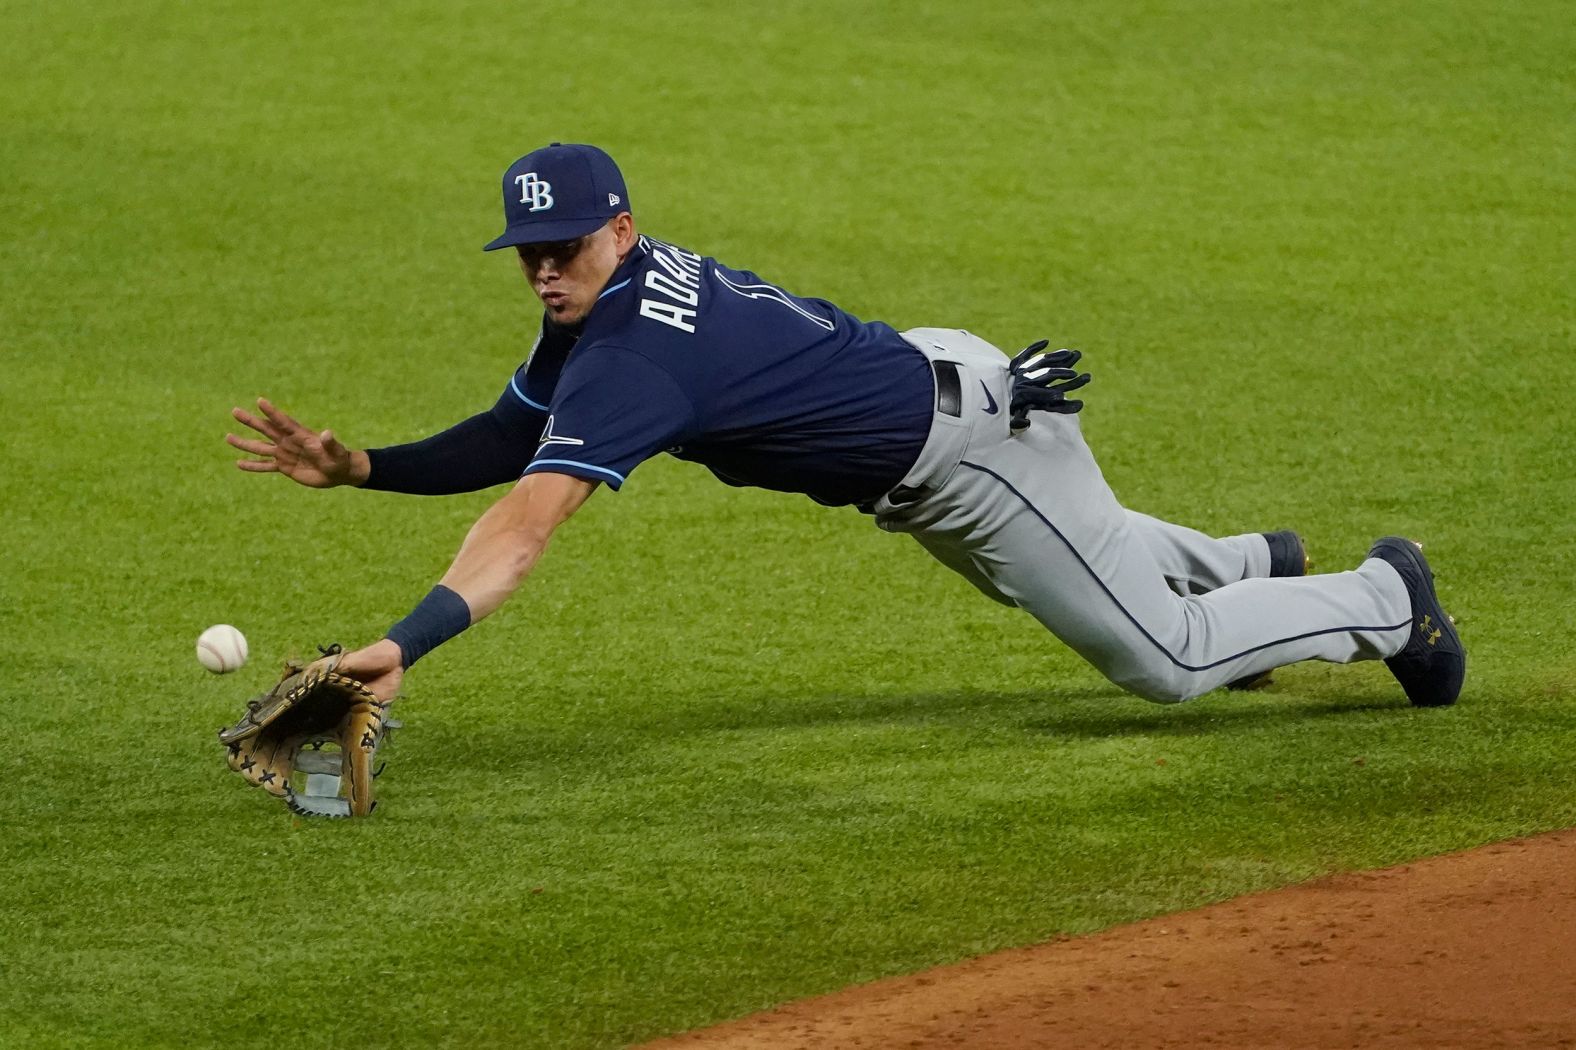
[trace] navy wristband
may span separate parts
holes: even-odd
[[[407,669],[428,652],[467,629],[471,623],[471,611],[463,598],[451,589],[439,584],[433,588],[407,616],[389,629],[385,637],[396,642],[401,651],[402,668]]]

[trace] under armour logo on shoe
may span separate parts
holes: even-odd
[[[1442,629],[1433,625],[1431,614],[1425,616],[1418,629],[1424,637],[1425,643],[1430,646],[1435,645],[1442,635]]]

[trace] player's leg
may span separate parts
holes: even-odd
[[[1198,597],[1176,595],[1150,548],[1150,536],[1114,498],[1083,440],[1076,416],[1042,415],[1021,435],[1008,435],[1005,426],[977,426],[962,460],[937,492],[915,505],[883,514],[883,528],[924,534],[928,548],[951,544],[1003,595],[1032,615],[1114,681],[1147,698],[1164,701],[1184,700],[1245,676],[1309,658],[1337,662],[1394,656],[1407,640],[1412,623],[1409,591],[1394,568],[1372,558],[1355,571],[1292,579],[1244,579]]]
[[[1026,610],[1118,684],[1152,700],[1185,700],[1238,678],[1309,658],[1341,663],[1364,658],[1389,658],[1398,678],[1426,676],[1427,654],[1410,657],[1415,610],[1438,608],[1411,578],[1427,576],[1409,564],[1404,572],[1388,558],[1372,556],[1353,572],[1298,578],[1244,579],[1197,597],[1173,593],[1158,562],[1108,487],[1085,443],[1076,416],[1042,412],[1024,433],[1012,433],[1001,407],[1010,401],[1006,357],[967,332],[923,328],[904,333],[938,368],[963,372],[949,408],[939,401],[930,439],[902,486],[904,496],[877,501],[876,518],[884,529],[924,535],[927,547],[953,547],[1005,597]]]
[[[975,565],[966,552],[941,538],[916,533],[915,538],[938,561],[961,576],[988,598],[1003,605],[1015,607],[1015,602],[1003,594]]]
[[[1274,575],[1296,575],[1301,573],[1272,573],[1271,551],[1265,535],[1257,533],[1218,538],[1129,509],[1127,513],[1134,535],[1147,546],[1172,590],[1181,595],[1201,594],[1246,578],[1262,578]]]
[[[1143,528],[1115,499],[1084,442],[1075,416],[1040,416],[1024,434],[993,441],[976,440],[949,483],[959,504],[994,508],[985,517],[995,525],[972,536],[974,560],[996,586],[1114,680],[1151,700],[1187,699],[1244,676],[1308,658],[1339,662],[1392,656],[1405,643],[1412,622],[1407,588],[1391,566],[1372,559],[1355,571],[1302,578],[1240,580],[1201,596],[1182,597],[1173,592],[1150,548],[1153,530]]]
[[[1267,533],[1253,533],[1216,539],[1196,530],[1128,510],[1129,521],[1150,549],[1174,593],[1184,596],[1202,594],[1244,579],[1307,575],[1308,560],[1301,536],[1290,530]],[[1269,671],[1228,682],[1230,688],[1241,690],[1258,688],[1271,682]]]
[[[1285,575],[1302,575],[1300,541],[1297,548],[1298,571],[1275,571],[1270,546],[1264,534],[1256,533],[1217,538],[1131,510],[1127,511],[1135,537],[1147,546],[1172,590],[1181,595],[1201,594],[1243,579]],[[993,601],[1011,606],[1016,604],[998,591],[966,555],[947,544],[919,534],[915,537],[936,559],[960,575]]]

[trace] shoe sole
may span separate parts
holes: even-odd
[[[1452,619],[1437,598],[1434,575],[1418,543],[1402,537],[1390,536],[1376,541],[1369,551],[1369,558],[1379,558],[1397,570],[1407,588],[1412,609],[1412,628],[1405,649],[1385,661],[1413,705],[1421,707],[1440,707],[1453,705],[1459,696],[1465,678],[1466,652]],[[1381,549],[1392,552],[1396,559],[1405,562],[1421,583],[1418,587],[1393,559],[1380,554]],[[1421,638],[1429,639],[1427,650],[1417,647]]]

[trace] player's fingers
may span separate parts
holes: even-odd
[[[1034,361],[1030,361],[1018,370],[1018,376],[1025,378],[1044,378],[1057,368],[1044,358],[1035,358]],[[1073,375],[1072,370],[1063,369],[1068,375]]]
[[[279,468],[277,463],[272,460],[237,460],[236,465],[239,469],[249,472],[278,472]]]
[[[1048,345],[1048,340],[1041,339],[1035,342],[1017,353],[1010,362],[1010,367],[1016,367],[1028,360],[1040,351],[1044,350]]]
[[[274,425],[286,431],[301,431],[306,430],[300,423],[274,405],[267,398],[259,397],[257,401],[258,406]]]
[[[269,423],[238,407],[231,410],[233,418],[244,425],[271,439],[277,440],[280,435],[278,430]]]
[[[277,446],[267,442],[241,438],[228,433],[225,437],[228,444],[240,450],[256,456],[273,457],[277,450]]]

